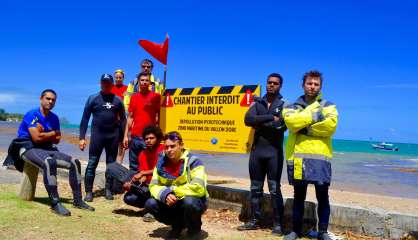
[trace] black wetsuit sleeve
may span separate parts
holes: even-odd
[[[278,121],[272,121],[264,123],[263,126],[266,127],[277,129],[282,129],[286,130],[287,129],[283,118],[282,117],[278,117],[281,119]]]
[[[252,104],[246,114],[244,120],[246,126],[254,127],[258,127],[262,126],[266,123],[269,122],[274,121],[274,116],[271,114],[258,115],[257,110],[257,102],[253,103],[255,104]]]
[[[127,122],[125,110],[124,105],[121,100],[120,102],[119,100],[120,105],[119,110],[119,118],[121,122],[120,123],[122,131],[124,131],[126,126],[126,122]]]
[[[86,132],[87,132],[88,125],[91,114],[91,97],[89,97],[84,108],[83,114],[82,117],[79,128],[80,132],[79,138],[80,140],[85,139]]]

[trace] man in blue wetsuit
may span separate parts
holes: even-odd
[[[93,194],[92,192],[96,169],[103,149],[106,151],[106,164],[113,163],[116,159],[118,151],[120,128],[125,129],[126,120],[124,106],[119,97],[111,93],[113,82],[113,77],[109,74],[103,74],[101,77],[101,91],[89,97],[86,103],[80,125],[79,149],[83,151],[86,146],[86,133],[90,116],[93,115],[91,130],[89,153],[89,159],[85,175],[85,188],[86,194],[85,201],[93,201]],[[113,179],[107,176],[106,175],[105,194],[105,198],[109,200],[113,200],[112,185]]]
[[[61,136],[59,118],[51,111],[55,104],[57,95],[55,91],[51,89],[46,89],[41,93],[40,102],[40,107],[32,110],[26,113],[19,127],[17,135],[18,138],[13,140],[9,151],[9,155],[15,163],[15,166],[24,166],[22,160],[36,166],[42,170],[45,187],[48,193],[51,203],[51,209],[57,214],[63,216],[69,216],[72,214],[60,203],[57,188],[57,168],[69,169],[69,180],[73,193],[73,205],[77,208],[93,211],[95,209],[83,202],[81,190],[81,169],[79,160],[72,157],[66,154],[59,152],[55,145],[59,143]],[[22,167],[18,170],[22,171]]]

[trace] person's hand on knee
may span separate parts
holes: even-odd
[[[171,193],[167,195],[166,200],[166,204],[169,206],[173,206],[177,201],[178,200],[176,196],[172,193]]]

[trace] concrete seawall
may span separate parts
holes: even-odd
[[[418,216],[408,215],[382,211],[379,212],[362,208],[336,204],[332,204],[331,209],[330,230],[346,231],[347,230],[355,233],[369,236],[393,239],[400,239],[403,234],[412,231],[418,231]],[[245,221],[250,217],[249,195],[249,191],[245,190],[231,188],[214,185],[208,185],[208,190],[210,195],[209,208],[226,208],[235,211],[240,212],[240,220]],[[304,216],[305,220],[304,229],[306,231],[313,228],[317,224],[316,207],[316,202],[305,201],[305,212]],[[289,231],[292,223],[291,219],[293,202],[293,198],[285,198],[284,229]],[[262,207],[264,214],[263,222],[267,225],[272,225],[270,198],[269,194],[265,194],[262,203]]]

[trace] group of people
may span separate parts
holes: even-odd
[[[51,208],[57,215],[68,216],[72,214],[60,203],[57,187],[57,168],[69,168],[69,179],[74,197],[73,205],[77,208],[94,211],[86,202],[92,202],[94,197],[93,190],[96,168],[104,148],[106,153],[105,198],[112,201],[114,192],[125,192],[124,202],[129,205],[145,209],[144,221],[158,221],[173,226],[168,237],[177,239],[187,227],[187,236],[193,238],[201,234],[201,216],[206,211],[208,202],[207,177],[203,163],[185,147],[180,133],[174,131],[164,134],[158,126],[162,87],[152,74],[153,62],[145,58],[141,63],[141,71],[133,81],[127,86],[123,84],[124,72],[120,69],[115,71],[113,75],[103,74],[100,80],[101,91],[87,98],[80,125],[79,147],[83,152],[87,145],[86,134],[91,114],[92,120],[89,147],[89,158],[84,177],[85,196],[83,201],[81,189],[81,166],[79,160],[58,151],[56,146],[61,138],[59,119],[52,111],[58,94],[52,89],[43,90],[40,99],[40,107],[28,112],[20,125],[17,136],[9,147],[9,157],[13,159],[17,169],[22,171],[24,162],[38,166],[43,172],[44,183],[51,202]],[[318,201],[319,232],[318,239],[330,239],[327,233],[330,211],[328,196],[328,189],[331,179],[331,161],[332,156],[331,137],[335,131],[338,119],[338,115],[335,105],[323,99],[320,91],[323,83],[321,72],[309,71],[303,77],[302,87],[305,93],[295,103],[290,104],[283,99],[280,93],[283,82],[282,76],[276,73],[270,74],[267,79],[267,94],[262,97],[256,97],[245,116],[245,124],[255,129],[255,135],[249,161],[251,204],[252,215],[249,221],[237,230],[253,230],[261,227],[261,200],[263,196],[263,187],[266,175],[271,198],[273,214],[273,234],[282,235],[283,213],[283,199],[280,188],[280,182],[283,165],[283,146],[284,132],[289,128],[289,135],[286,147],[287,170],[289,181],[294,187],[293,222],[293,231],[285,236],[285,239],[295,239],[303,236],[302,223],[306,193],[308,184],[314,184]],[[129,169],[122,165],[126,149],[129,149]]]
[[[289,135],[286,143],[285,154],[287,165],[287,173],[289,184],[293,185],[294,191],[292,232],[284,236],[285,240],[296,239],[303,236],[302,228],[303,224],[304,206],[308,184],[314,184],[318,206],[317,210],[318,216],[318,231],[317,238],[323,240],[331,239],[327,232],[329,223],[330,209],[328,191],[331,181],[331,167],[332,151],[331,138],[337,128],[338,114],[335,104],[322,98],[321,90],[323,83],[323,78],[321,73],[317,71],[309,71],[303,75],[302,84],[304,94],[293,103],[289,103],[283,100],[280,90],[283,84],[283,79],[281,75],[276,73],[270,74],[267,79],[267,94],[261,98],[255,98],[253,102],[245,116],[245,124],[255,129],[254,140],[249,161],[251,208],[252,215],[249,221],[237,229],[242,231],[258,229],[262,218],[261,209],[261,202],[263,195],[263,187],[266,176],[271,198],[271,203],[273,215],[273,228],[272,233],[276,235],[283,235],[282,231],[284,207],[280,183],[283,165],[283,148],[284,132],[289,128]]]

